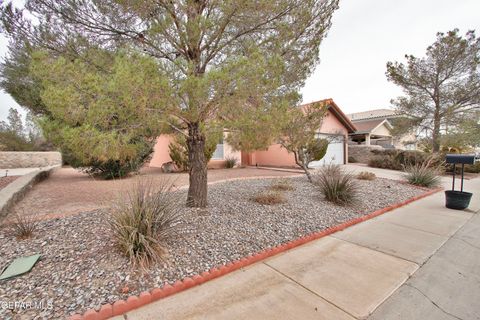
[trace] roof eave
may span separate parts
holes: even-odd
[[[332,110],[335,114],[335,115],[340,121],[347,129],[348,133],[352,133],[356,131],[357,129],[353,123],[340,108],[336,104],[333,100],[334,99],[327,99],[328,106],[329,110],[332,109]]]

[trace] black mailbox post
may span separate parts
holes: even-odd
[[[446,154],[446,163],[453,164],[453,173],[452,190],[445,191],[446,199],[446,207],[452,209],[461,210],[466,209],[469,205],[473,193],[465,192],[463,191],[464,181],[464,164],[475,164],[475,155],[471,154]],[[456,167],[457,163],[462,165],[461,176],[461,182],[460,191],[455,191],[455,181]]]

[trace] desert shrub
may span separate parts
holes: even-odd
[[[405,167],[429,161],[431,167],[437,166],[442,163],[441,156],[433,156],[430,154],[424,152],[412,150],[385,149],[383,150],[372,150],[371,152],[375,155],[369,160],[368,164],[370,167],[374,167],[395,170],[404,170]]]
[[[13,233],[16,238],[21,240],[31,238],[38,227],[38,223],[34,217],[24,214],[15,214],[14,220],[12,224]]]
[[[226,157],[225,160],[225,167],[228,168],[233,168],[237,165],[238,161],[238,159],[234,157]]]
[[[286,202],[286,198],[285,197],[282,193],[274,191],[265,191],[258,194],[252,198],[253,201],[264,205],[272,205],[284,203]]]
[[[440,185],[440,179],[439,175],[441,172],[438,167],[431,167],[431,164],[429,160],[419,163],[413,165],[407,166],[405,169],[406,174],[405,175],[406,179],[410,184],[425,187],[434,187]]]
[[[363,172],[358,173],[356,177],[357,179],[364,180],[373,180],[377,177],[376,176],[374,173],[365,171],[361,171]]]
[[[377,155],[371,158],[370,158],[368,162],[368,166],[373,167],[386,169],[397,170],[402,170],[403,167],[400,163],[396,162],[394,157],[390,155]]]
[[[277,191],[290,191],[294,190],[294,188],[289,180],[285,179],[275,179],[271,184],[270,186],[270,190]]]
[[[186,138],[184,135],[177,134],[174,141],[169,144],[169,153],[170,157],[179,170],[184,171],[188,171],[189,161],[189,156]],[[204,153],[207,163],[213,155],[217,146],[218,138],[218,133],[212,133],[206,140]]]
[[[414,165],[418,163],[422,163],[426,161],[429,156],[429,154],[423,152],[411,150],[398,150],[397,154],[394,157],[395,162],[401,165],[405,166],[409,166]]]
[[[113,206],[111,215],[110,224],[115,240],[122,251],[130,260],[135,265],[142,267],[147,267],[162,260],[167,251],[165,241],[169,238],[178,234],[181,223],[182,211],[179,205],[180,201],[177,194],[172,189],[173,185],[166,180],[154,185],[151,181],[143,181],[139,180],[122,200],[118,200]]]
[[[474,173],[480,173],[480,161],[477,161],[475,164],[471,165],[465,165],[465,169],[464,167],[465,172]]]
[[[135,157],[126,159],[122,161],[118,160],[92,160],[89,167],[81,168],[82,171],[93,176],[102,178],[108,180],[118,178],[122,178],[134,172],[137,172],[150,157],[153,150],[153,145],[149,142],[145,141],[146,143],[137,145],[138,150]]]
[[[352,156],[349,156],[348,158],[348,162],[351,163],[356,163],[358,162],[356,158]]]
[[[125,177],[130,173],[138,171],[142,166],[148,160],[152,153],[155,140],[147,137],[137,136],[126,136],[114,130],[108,132],[104,132],[88,126],[72,127],[66,126],[59,122],[49,120],[42,122],[42,128],[48,140],[60,149],[64,161],[73,167],[93,176],[105,179],[112,179]]]
[[[314,182],[318,187],[327,200],[340,205],[348,205],[356,202],[358,194],[358,187],[353,174],[343,171],[341,167],[337,165],[326,165],[316,171],[314,175]]]
[[[168,147],[169,147],[169,155],[172,160],[172,161],[180,171],[187,171],[188,169],[188,151],[186,147],[185,139],[183,139],[180,143],[178,142],[171,142]]]
[[[399,150],[395,149],[374,149],[369,152],[373,153],[375,155],[379,155],[386,156],[384,155],[396,156]]]
[[[464,172],[473,173],[480,173],[480,161],[477,161],[476,163],[472,165],[468,164],[464,166]],[[445,171],[448,172],[453,172],[453,164],[445,164]],[[460,174],[461,172],[461,165],[456,165],[456,174]]]

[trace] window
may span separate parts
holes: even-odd
[[[224,149],[223,136],[217,145],[212,157],[212,160],[223,160],[224,158]]]

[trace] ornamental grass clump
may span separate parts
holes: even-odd
[[[118,200],[113,206],[110,223],[114,238],[121,250],[130,260],[135,265],[146,268],[164,259],[167,253],[166,240],[179,235],[182,219],[182,208],[178,205],[181,201],[173,190],[173,185],[167,181],[163,181],[154,184],[150,181],[138,180],[133,187],[122,200]]]
[[[425,187],[429,188],[438,186],[440,183],[440,176],[441,170],[437,167],[431,167],[431,158],[429,160],[419,163],[405,167],[405,177],[408,182],[413,185]]]
[[[225,168],[230,169],[230,168],[234,168],[237,164],[238,163],[238,159],[234,157],[226,157],[225,160]]]
[[[294,188],[289,180],[285,179],[275,179],[271,184],[269,188],[270,190],[275,191],[290,191],[294,190]]]
[[[38,223],[35,217],[27,215],[24,213],[21,215],[17,213],[12,224],[12,228],[14,236],[19,240],[27,239],[33,237],[33,234],[37,231]]]
[[[365,171],[361,171],[363,172],[358,173],[356,177],[357,179],[362,180],[368,180],[370,181],[376,179],[376,175],[374,173]]]
[[[253,201],[263,205],[274,205],[284,203],[287,201],[283,193],[279,192],[271,191],[265,191],[260,193],[252,198]]]
[[[324,166],[316,171],[314,175],[314,182],[319,188],[322,193],[325,197],[325,199],[339,205],[351,205],[357,201],[358,197],[359,188],[355,180],[355,176],[342,170],[340,166],[331,164]]]

